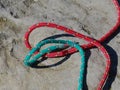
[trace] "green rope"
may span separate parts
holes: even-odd
[[[80,70],[78,82],[78,90],[82,90],[83,88],[83,81],[84,77],[82,76],[84,76],[85,66],[85,55],[83,50],[80,46],[80,45],[74,42],[66,40],[61,40],[47,39],[49,40],[45,40],[40,42],[36,45],[37,46],[33,48],[27,55],[24,60],[24,64],[27,66],[31,66],[32,65],[41,57],[45,54],[48,53],[53,52],[51,51],[55,50],[59,48],[63,48],[65,43],[66,44],[67,44],[71,47],[76,47],[74,48],[78,49],[79,53],[81,57],[81,58],[80,62],[81,60]],[[32,56],[37,50],[43,46],[44,45],[49,43],[58,43],[62,45],[51,46],[47,48],[42,50],[36,55],[32,57]]]

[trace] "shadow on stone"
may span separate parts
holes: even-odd
[[[108,78],[104,87],[103,90],[110,90],[112,84],[115,79],[117,72],[118,58],[117,54],[110,46],[104,45],[106,48],[111,58],[111,63],[110,72]],[[31,67],[35,68],[39,68],[40,69],[54,67],[59,65],[65,62],[66,60],[67,62],[68,57],[69,59],[71,55],[68,55],[63,59],[54,64],[45,66],[37,66],[38,64],[48,59],[44,57],[39,61],[38,61],[32,66]],[[87,79],[86,81],[87,77],[87,66],[88,60],[91,54],[90,50],[85,50],[87,51],[86,54],[86,63],[85,72],[84,76],[85,74],[84,79],[84,83],[83,90],[88,90],[87,81],[86,83]],[[52,36],[51,36],[44,39],[44,40],[49,39],[54,39],[62,37],[75,37],[73,35],[67,34],[60,34]],[[120,28],[119,26],[118,30],[105,41],[104,44],[107,43],[109,43],[111,40],[112,39],[120,32]]]
[[[118,60],[118,56],[114,49],[111,47],[107,45],[105,45],[106,48],[110,56],[111,60],[111,65],[109,75],[105,85],[103,89],[104,90],[110,90],[111,86],[115,79],[117,74],[117,70]]]
[[[35,63],[30,67],[35,68],[39,68],[40,69],[53,67],[57,66],[63,63],[68,59],[69,59],[70,55],[66,55],[68,56],[65,56],[65,58],[61,60],[54,64],[43,66],[38,66],[38,64],[48,59],[45,57],[44,57],[40,60]],[[67,34],[56,34],[58,35],[51,36],[44,39],[42,40],[53,39],[54,39],[62,37],[75,37],[73,35]]]
[[[75,37],[73,35],[69,34],[59,34],[55,35],[48,37],[42,40],[53,39],[54,39],[62,37]]]
[[[119,6],[120,4],[120,0],[118,0]]]
[[[87,79],[87,69],[88,65],[86,64],[88,64],[88,60],[91,54],[90,50],[86,50],[85,53],[85,58],[86,62],[85,69],[84,77],[83,86],[83,90],[88,90],[87,81],[86,83]]]
[[[120,33],[120,26],[117,31],[116,29],[116,33],[115,31],[107,40],[104,40],[106,41],[102,43],[109,43],[116,35]],[[119,1],[120,1],[120,0],[119,0]]]
[[[71,55],[67,55],[64,59],[61,60],[56,63],[49,65],[42,66],[38,66],[38,64],[43,62],[44,61],[48,59],[46,58],[44,58],[44,57],[40,60],[35,63],[30,67],[35,68],[41,69],[53,67],[57,66],[63,63],[69,59]]]

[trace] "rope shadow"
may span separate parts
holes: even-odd
[[[106,48],[110,56],[111,60],[111,65],[109,75],[105,85],[103,89],[104,90],[110,90],[111,86],[115,79],[117,74],[118,58],[118,55],[117,54],[113,48],[107,45],[105,45]]]
[[[43,62],[43,61],[47,60],[47,58],[43,58],[35,63],[31,66],[33,68],[42,69],[54,67],[59,65],[62,64],[69,59],[71,55],[67,55],[66,57],[56,63],[50,65],[38,66],[38,64]]]
[[[117,31],[113,33],[110,37],[106,39],[103,43],[107,43],[106,44],[110,42],[114,37],[120,33],[120,25],[117,30],[115,30]],[[119,1],[120,3],[120,0]]]
[[[117,72],[118,58],[117,53],[110,47],[106,45],[105,46],[106,48],[111,57],[111,63],[110,72],[108,78],[104,87],[103,90],[109,90],[110,89],[112,84],[115,79]],[[70,55],[69,55],[67,56],[63,59],[60,61],[54,64],[45,66],[37,66],[38,64],[46,60],[47,60],[47,58],[43,58],[31,67],[36,68],[42,68],[40,69],[54,67],[63,63],[69,58],[70,58]],[[87,74],[87,65],[89,57],[91,54],[92,53],[88,50],[87,49],[86,58],[86,65],[85,72],[84,76],[85,74],[84,81],[84,85],[83,90],[88,90],[88,87],[86,82]],[[51,36],[44,39],[44,40],[49,39],[55,39],[61,37],[66,37],[64,36],[69,37],[75,37],[73,35],[67,34],[59,34],[57,35]],[[109,43],[120,31],[120,26],[117,31],[107,39],[104,43],[105,44]]]
[[[119,6],[120,4],[120,0],[118,0]]]
[[[86,61],[85,70],[83,82],[83,90],[88,90],[87,81],[86,83],[87,79],[87,73],[88,61],[91,54],[90,50],[86,50],[85,53],[85,59]]]
[[[43,62],[44,61],[48,59],[46,57],[42,57],[42,59],[38,61],[31,66],[33,68],[42,69],[54,67],[59,65],[63,63],[69,59],[71,55],[72,54],[68,55],[63,59],[59,61],[56,63],[49,65],[42,66],[38,66],[38,64]],[[87,81],[86,83],[87,79],[86,81],[87,77],[87,66],[88,60],[91,54],[90,50],[87,50],[85,52],[87,51],[87,53],[85,53],[85,56],[86,56],[85,59],[86,60],[85,63],[86,61],[85,70],[84,77],[83,86],[83,90],[88,90]],[[56,34],[58,35],[51,36],[44,39],[42,40],[50,39],[54,39],[62,37],[75,37],[73,35],[67,34]]]
[[[75,37],[73,35],[69,34],[55,34],[57,35],[50,36],[42,40],[53,39],[54,39],[62,37]]]
[[[50,65],[42,66],[38,66],[38,64],[43,62],[44,61],[48,59],[46,57],[42,57],[42,59],[41,59],[35,63],[30,67],[34,68],[41,69],[53,67],[57,66],[65,62],[65,60],[66,62],[68,58],[69,59],[71,55],[70,54],[66,56],[64,56],[66,57],[56,63]],[[67,34],[56,34],[58,35],[51,36],[44,39],[41,41],[49,39],[54,39],[62,37],[75,37],[73,35]]]

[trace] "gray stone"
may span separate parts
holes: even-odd
[[[68,27],[86,35],[93,37],[97,39],[109,31],[116,23],[117,15],[115,8],[111,0],[0,0],[0,90],[77,90],[77,83],[79,73],[80,61],[80,57],[78,53],[72,55],[63,63],[57,66],[49,68],[41,69],[30,68],[23,65],[23,60],[28,51],[25,47],[23,40],[24,33],[27,31],[28,27],[36,23],[44,21],[50,22],[54,22],[61,25]],[[105,60],[104,58],[98,49],[92,49],[86,52],[88,58],[87,69],[87,75],[86,82],[89,90],[95,90],[100,80],[105,68]],[[105,90],[108,90],[109,85],[113,81],[112,85],[110,90],[120,90],[120,64],[119,60],[120,56],[120,34],[114,38],[107,44],[108,50],[112,59],[112,68],[110,74],[110,81],[107,83],[108,87],[105,87]],[[33,47],[41,40],[47,37],[58,34],[64,34],[64,32],[49,28],[39,28],[32,32],[30,36],[30,42]],[[60,58],[50,58],[38,65],[48,65],[56,63],[65,58],[64,57]],[[59,37],[62,39],[69,39],[80,43],[80,45],[86,42],[77,38],[69,37]],[[91,53],[89,56],[89,51]]]

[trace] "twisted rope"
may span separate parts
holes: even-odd
[[[80,38],[90,43],[82,45],[80,46],[84,49],[89,49],[95,47],[95,46],[100,49],[100,50],[103,54],[106,59],[106,67],[103,75],[101,80],[100,81],[98,85],[97,90],[101,90],[103,88],[103,84],[104,85],[109,73],[110,65],[111,61],[110,63],[110,56],[109,56],[107,51],[106,50],[100,43],[104,42],[107,39],[115,32],[120,25],[120,8],[119,4],[117,0],[112,0],[116,8],[118,15],[117,21],[115,25],[108,31],[110,32],[108,32],[98,40],[98,41],[94,39],[79,33],[74,31],[75,30],[72,30],[63,26],[52,23],[50,23],[42,22],[34,25],[30,27],[28,31],[26,33],[24,37],[25,39],[25,41],[24,41],[27,48],[31,50],[32,48],[29,42],[29,36],[31,32],[35,29],[39,27],[46,27],[55,28],[59,30],[61,30],[75,36],[76,37]],[[41,54],[41,56],[50,57],[50,58],[64,56],[68,54],[70,54],[74,53],[78,51],[77,48],[74,47],[73,49],[73,47],[67,50],[65,50],[58,52],[51,52],[52,51],[57,48],[59,47],[53,48],[54,47],[48,47],[52,49],[53,50],[51,50],[49,54]],[[36,51],[33,53],[37,54],[40,52]],[[66,46],[65,44],[64,48]],[[29,61],[28,59],[27,63]],[[61,48],[63,48],[62,46]],[[46,49],[45,50],[46,52]],[[43,51],[44,53],[44,50]],[[34,62],[34,59],[33,60]]]
[[[84,77],[85,65],[85,55],[83,49],[77,44],[71,41],[65,40],[61,40],[47,39],[49,40],[45,40],[40,42],[35,46],[37,47],[32,48],[32,49],[27,55],[24,60],[24,64],[27,66],[30,66],[34,64],[35,62],[36,64],[36,61],[46,53],[48,53],[59,48],[63,48],[64,46],[65,45],[61,45],[51,46],[47,48],[40,51],[39,53],[32,57],[33,54],[40,48],[44,45],[50,43],[56,43],[63,44],[67,44],[71,47],[74,47],[78,50],[81,57],[81,58],[80,62],[81,60],[80,70],[78,84],[78,90],[82,90],[83,88],[83,81]]]
[[[110,37],[113,33],[117,31],[117,30],[120,25],[120,8],[119,4],[117,0],[112,0],[115,7],[117,11],[118,17],[116,23],[109,31],[110,32],[108,32],[99,39],[98,41],[101,43],[103,42]],[[32,31],[34,29],[39,27],[44,27],[45,26],[53,28],[60,29],[63,29],[63,32],[65,28],[66,29],[70,30],[67,28],[62,26],[62,27],[58,25],[54,25],[57,26],[55,27],[51,25],[52,26],[48,25],[48,26],[46,25],[50,23],[44,23],[45,22],[39,24],[42,24],[40,26],[35,24],[36,25],[31,26],[27,32],[26,33],[24,37],[25,37],[25,45],[30,51],[32,47],[31,46],[28,40],[29,40],[29,35]],[[57,53],[59,53],[58,57],[59,56],[64,56],[68,54],[71,54],[76,52],[78,51],[74,48],[70,48],[69,50],[65,50],[58,52],[52,52],[48,55],[45,56],[50,58],[55,57],[57,56],[53,56]],[[89,49],[94,47],[94,45],[90,43],[86,44],[80,46],[84,49]],[[76,32],[72,34],[78,33]],[[58,26],[58,27],[60,28],[58,28],[57,27]],[[71,34],[70,32],[69,34]],[[42,25],[43,23],[43,26]],[[66,52],[68,53],[65,53]]]

